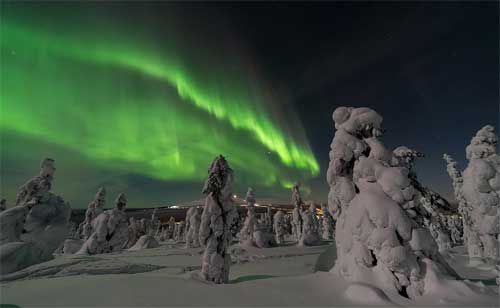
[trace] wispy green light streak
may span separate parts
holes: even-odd
[[[276,125],[260,101],[251,99],[242,89],[219,87],[210,82],[210,76],[195,77],[183,64],[185,60],[168,50],[155,51],[142,42],[121,40],[102,32],[90,41],[38,29],[28,21],[16,22],[4,19],[0,31],[1,61],[0,126],[2,134],[23,134],[71,149],[95,160],[96,164],[166,180],[202,180],[207,164],[216,154],[224,153],[246,181],[269,186],[285,186],[299,178],[318,174],[319,167],[307,143],[295,141]],[[240,86],[231,75],[223,76],[228,84]]]
[[[151,53],[136,50],[132,47],[118,44],[114,45],[110,41],[104,42],[94,42],[90,45],[80,41],[53,37],[49,34],[21,28],[5,22],[2,33],[2,45],[11,43],[34,48],[42,46],[46,51],[69,57],[76,58],[80,60],[107,65],[114,65],[129,69],[135,70],[147,75],[164,80],[176,88],[179,95],[187,101],[208,112],[218,119],[228,121],[234,128],[248,130],[267,148],[277,154],[284,164],[291,167],[309,170],[311,175],[317,175],[319,171],[319,166],[310,150],[302,148],[284,136],[266,115],[265,111],[255,108],[256,104],[239,97],[231,97],[223,98],[219,95],[203,90],[192,81],[172,55],[165,56],[161,58]]]

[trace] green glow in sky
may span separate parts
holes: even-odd
[[[104,29],[100,32],[84,33],[77,37],[65,32],[63,24],[56,28],[40,27],[26,19],[7,18],[2,21],[0,42],[1,50],[1,104],[0,125],[1,133],[25,136],[63,147],[86,156],[99,166],[148,176],[153,178],[172,181],[204,179],[209,162],[219,153],[226,155],[233,167],[244,180],[267,186],[285,186],[296,179],[306,179],[319,174],[319,166],[302,132],[294,135],[291,126],[283,125],[279,115],[266,106],[265,96],[251,85],[252,74],[244,77],[237,75],[242,71],[221,67],[221,63],[210,62],[199,67],[190,62],[195,52],[185,55],[175,48],[175,42],[163,42],[160,49],[147,40]]]

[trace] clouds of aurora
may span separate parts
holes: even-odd
[[[280,120],[280,114],[286,110],[271,110],[264,94],[254,85],[253,76],[234,68],[234,61],[223,62],[210,59],[205,52],[185,52],[167,37],[160,47],[141,37],[127,35],[115,29],[84,30],[76,36],[74,29],[87,29],[83,26],[65,29],[64,24],[36,24],[28,19],[6,17],[1,24],[1,105],[0,124],[1,134],[25,136],[63,147],[83,155],[101,166],[171,181],[204,179],[209,161],[220,152],[226,155],[242,180],[267,186],[289,186],[291,182],[318,175],[319,167],[302,132],[293,133],[294,128]]]

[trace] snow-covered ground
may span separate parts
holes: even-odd
[[[17,280],[1,282],[0,303],[27,307],[33,306],[42,307],[116,307],[213,306],[308,306],[358,306],[362,305],[429,306],[499,306],[498,287],[495,282],[495,274],[489,269],[465,266],[468,260],[463,247],[454,248],[446,258],[461,276],[474,282],[472,291],[454,288],[453,283],[437,286],[413,302],[396,294],[385,294],[377,289],[361,284],[350,285],[334,273],[319,271],[327,269],[335,253],[334,246],[323,245],[311,247],[284,246],[263,249],[232,246],[233,258],[229,284],[218,285],[205,283],[193,278],[201,266],[201,248],[185,249],[179,245],[171,243],[163,243],[157,248],[91,256],[60,256],[51,261],[33,266],[15,274]]]

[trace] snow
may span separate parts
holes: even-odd
[[[239,236],[239,244],[232,236],[237,233],[237,212],[232,198],[233,172],[223,155],[217,156],[209,168],[203,192],[206,196],[203,212],[190,207],[185,222],[176,223],[173,216],[161,233],[156,209],[150,220],[128,221],[125,211],[126,197],[119,194],[114,210],[102,211],[105,200],[105,188],[100,188],[87,210],[85,219],[76,232],[69,232],[69,205],[50,192],[54,168],[52,159],[44,159],[40,174],[21,186],[16,206],[0,213],[0,237],[2,269],[0,277],[0,305],[43,306],[190,306],[413,306],[499,306],[500,265],[498,261],[500,197],[500,157],[496,153],[497,138],[491,125],[479,130],[466,149],[468,165],[463,174],[449,155],[444,156],[457,198],[462,221],[451,215],[449,204],[437,194],[420,183],[414,170],[414,159],[424,155],[405,146],[389,151],[380,140],[382,117],[370,108],[339,107],[332,113],[337,131],[332,141],[327,179],[329,185],[328,206],[321,206],[324,216],[318,221],[317,206],[313,203],[305,210],[298,183],[292,187],[293,219],[279,210],[273,217],[271,208],[258,220],[254,211],[255,195],[250,187],[246,197],[248,213]],[[456,246],[462,243],[459,223],[463,223],[464,246]]]
[[[463,254],[466,250],[462,247],[452,249],[453,265],[457,271],[474,281],[481,279],[485,286],[482,293],[479,282],[472,283],[472,291],[465,289],[454,290],[457,286],[447,285],[433,291],[439,284],[413,302],[398,295],[385,292],[378,288],[368,290],[358,283],[353,286],[335,273],[325,271],[315,272],[322,253],[327,253],[329,261],[334,254],[334,245],[300,247],[287,243],[283,246],[265,249],[233,245],[230,250],[239,249],[239,255],[233,258],[228,283],[219,285],[203,283],[191,278],[192,273],[200,268],[202,248],[185,249],[182,245],[163,241],[158,248],[81,257],[77,256],[59,256],[54,260],[33,266],[28,270],[39,269],[38,276],[0,283],[0,303],[18,305],[22,307],[46,306],[55,307],[188,307],[255,306],[306,307],[378,305],[388,306],[387,302],[362,302],[364,297],[376,300],[385,299],[384,294],[389,298],[388,302],[400,306],[493,306],[498,306],[498,288],[489,284],[495,277],[490,271],[467,267],[467,257]]]
[[[53,253],[64,241],[69,231],[69,220],[71,213],[71,208],[61,197],[50,192],[55,168],[53,159],[47,158],[42,160],[40,173],[20,187],[15,206],[0,213],[0,275],[10,273],[41,262],[47,261],[53,258]]]
[[[335,234],[338,259],[335,266],[331,271],[338,273],[347,280],[356,283],[368,284],[372,287],[379,287],[388,292],[397,292],[403,297],[415,300],[427,289],[425,283],[431,267],[430,263],[439,275],[456,278],[456,274],[439,253],[437,245],[424,224],[430,215],[437,215],[437,210],[440,206],[438,194],[433,193],[418,182],[416,174],[412,169],[414,159],[423,155],[402,145],[393,151],[388,151],[379,138],[383,132],[381,127],[382,117],[373,110],[366,108],[339,107],[332,113],[337,131],[331,143],[330,162],[327,174],[327,180],[330,186],[329,200],[329,209],[333,217],[337,219]],[[437,237],[445,250],[451,245],[444,232],[438,229],[439,233]],[[378,292],[370,292],[375,297]]]
[[[204,186],[203,193],[207,194],[201,218],[199,233],[199,241],[204,249],[200,274],[200,278],[206,281],[219,284],[228,282],[230,265],[231,261],[227,249],[230,244],[232,239],[231,228],[233,220],[237,217],[237,212],[232,199],[233,172],[225,158],[220,154],[213,161],[208,171],[208,177]]]
[[[458,168],[456,161],[450,156],[445,153],[443,157],[447,163],[447,170],[452,180],[455,196],[459,203],[459,210],[463,218],[464,241],[467,245],[471,263],[487,263],[493,270],[499,259],[500,225],[500,157],[497,153],[497,138],[494,129],[491,125],[486,125],[478,131],[466,148],[466,156],[469,161],[466,169],[462,173]]]

